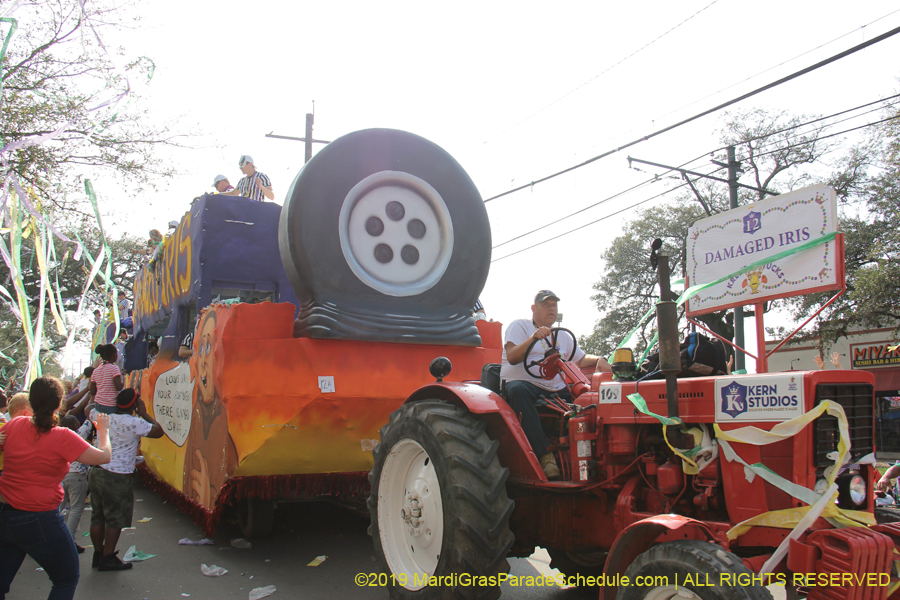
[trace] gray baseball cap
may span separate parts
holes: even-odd
[[[536,294],[535,299],[535,303],[539,303],[551,299],[558,301],[561,299],[552,292],[553,291],[547,290],[541,290]]]

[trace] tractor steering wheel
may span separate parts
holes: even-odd
[[[567,361],[571,361],[577,348],[577,340],[573,333],[569,330],[564,328],[559,327],[557,328],[551,328],[551,334],[549,337],[551,341],[551,348],[545,354],[545,358],[552,353],[557,351],[557,341],[559,332],[565,332],[571,337],[573,345],[570,355],[563,360]],[[532,377],[537,378],[552,379],[552,377],[546,377],[543,373],[539,374],[532,373],[531,367],[542,365],[543,361],[533,361],[529,363],[528,359],[533,348],[540,340],[534,338],[525,353],[524,366],[527,373]]]

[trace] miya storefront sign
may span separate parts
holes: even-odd
[[[851,364],[853,369],[866,369],[874,367],[891,366],[900,366],[900,346],[895,342],[881,342],[862,344],[851,344]]]
[[[687,280],[689,287],[729,277],[718,284],[701,290],[688,301],[688,314],[697,315],[732,307],[819,291],[840,289],[843,275],[842,252],[834,235],[837,230],[836,196],[834,190],[826,186],[812,186],[773,197],[698,221],[689,230],[687,242]]]

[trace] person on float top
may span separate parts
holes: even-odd
[[[98,411],[110,414],[116,412],[116,397],[118,392],[124,388],[120,369],[116,363],[118,355],[115,345],[109,344],[101,344],[96,347],[95,351],[101,359],[101,364],[92,371],[90,388]]]
[[[481,320],[487,320],[485,308],[479,297],[473,309],[474,317],[476,321]]]
[[[6,464],[0,480],[0,598],[5,597],[27,554],[32,557],[49,576],[53,585],[49,597],[58,600],[73,599],[80,575],[76,546],[70,532],[58,511],[63,495],[61,482],[69,470],[70,463],[76,460],[84,464],[97,465],[109,462],[111,455],[108,431],[109,420],[105,414],[97,416],[98,447],[93,447],[71,430],[57,426],[58,418],[56,414],[63,396],[63,386],[56,378],[42,377],[32,382],[28,398],[34,413],[32,417],[18,417],[6,425],[0,435],[0,448],[4,451]]]
[[[239,181],[236,189],[223,194],[228,195],[241,196],[262,202],[265,199],[274,200],[274,194],[271,182],[268,176],[263,173],[256,170],[254,161],[250,155],[242,155],[239,161],[239,165],[245,176]]]
[[[537,410],[537,401],[541,395],[557,394],[571,403],[571,395],[560,375],[549,381],[533,377],[524,369],[525,361],[532,362],[543,360],[546,351],[551,348],[551,330],[557,320],[559,299],[551,290],[542,290],[535,295],[531,319],[517,319],[506,328],[500,378],[504,381],[505,396],[510,406],[521,418],[522,427],[548,479],[557,479],[560,475],[559,468],[552,453],[548,451],[549,441],[541,426]],[[581,348],[576,348],[572,360],[580,368],[594,367],[598,371],[611,372],[611,368],[605,359],[585,354]],[[575,340],[564,333],[557,337],[557,348],[564,358],[571,354]],[[537,340],[529,356],[525,356],[528,346]],[[531,367],[531,372],[539,372],[538,367]]]
[[[231,191],[235,189],[230,183],[227,177],[222,174],[218,174],[214,179],[213,187],[214,187],[217,193],[222,194]]]
[[[194,336],[199,316],[198,314],[191,322],[188,333],[183,339],[178,349],[177,355],[180,360],[185,361],[189,359],[193,355],[194,349]]]
[[[148,344],[148,367],[153,365],[158,355],[159,351],[159,346],[157,340],[151,340]]]
[[[95,326],[92,331],[91,339],[92,343],[102,342],[102,340],[98,340],[98,335],[103,328],[104,323],[101,311],[99,309],[95,309],[93,315],[94,313]]]
[[[160,438],[164,435],[162,427],[147,412],[144,402],[133,388],[125,388],[116,396],[116,413],[109,415],[109,436],[111,448],[111,459],[105,464],[90,470],[88,478],[92,509],[90,535],[94,548],[92,566],[102,571],[126,570],[132,568],[132,563],[125,563],[117,557],[115,548],[123,528],[131,526],[134,501],[132,474],[134,470],[141,437]],[[89,416],[94,417],[99,413],[92,409]]]
[[[120,290],[118,294],[118,306],[120,315],[120,319],[130,315],[131,307],[130,301],[127,298],[126,294],[124,290]]]
[[[120,329],[118,339],[114,345],[117,351],[117,358],[116,363],[120,370],[120,371],[124,372],[124,350],[128,339],[128,335],[126,329]]]

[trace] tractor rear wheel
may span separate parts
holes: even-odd
[[[374,467],[369,476],[371,491],[368,504],[371,515],[370,533],[392,599],[466,598],[493,599],[500,595],[498,576],[510,571],[506,557],[514,539],[508,523],[514,506],[504,489],[509,470],[500,466],[496,453],[500,443],[491,440],[485,432],[486,422],[456,406],[439,400],[428,400],[404,405],[392,414],[389,422],[380,432],[381,441],[374,451]]]
[[[753,573],[744,565],[739,557],[714,544],[693,540],[680,540],[656,545],[640,555],[625,571],[631,585],[619,587],[617,600],[668,600],[677,596],[679,600],[772,600],[772,595],[765,587],[752,579]]]

